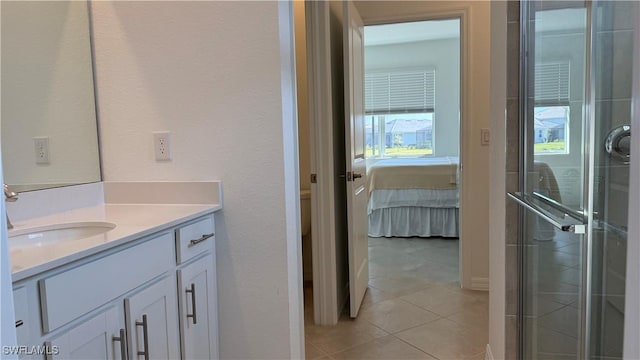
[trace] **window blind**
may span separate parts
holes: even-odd
[[[535,105],[568,105],[570,96],[570,67],[569,63],[549,63],[547,64],[539,64],[535,66]]]
[[[365,73],[365,112],[368,114],[381,114],[415,112],[433,112],[435,101],[435,70],[422,70],[418,71],[408,71],[381,73]]]

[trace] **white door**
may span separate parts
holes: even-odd
[[[209,255],[186,266],[178,271],[181,329],[183,344],[182,351],[184,359],[218,359],[217,311],[216,278],[214,263],[215,259],[213,255]]]
[[[179,345],[176,284],[176,276],[167,276],[130,297],[125,299],[125,308],[129,338],[129,358],[138,360],[161,359],[179,359]]]
[[[368,238],[367,207],[368,195],[366,179],[364,109],[364,62],[363,23],[352,1],[344,2],[344,60],[345,102],[345,128],[347,195],[348,237],[349,257],[350,317],[356,317],[368,285]]]

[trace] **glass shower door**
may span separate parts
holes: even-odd
[[[587,228],[588,199],[585,195],[589,187],[588,154],[584,147],[589,135],[587,115],[585,111],[589,36],[588,29],[588,10],[585,2],[569,2],[531,1],[523,3],[523,49],[526,54],[522,68],[522,109],[521,192],[511,195],[521,206],[520,266],[521,272],[520,287],[521,356],[525,359],[580,359],[581,355],[585,303],[581,295],[586,291],[582,277],[586,265],[585,250]]]
[[[629,160],[631,133],[631,112],[633,56],[639,49],[633,50],[634,28],[637,24],[635,8],[640,4],[634,1],[595,1],[592,6],[592,75],[591,90],[592,94],[595,147],[594,156],[593,229],[591,233],[590,306],[588,329],[588,355],[592,358],[621,359],[623,346],[625,283],[629,188]]]
[[[558,359],[621,358],[624,321],[624,298],[629,170],[630,127],[632,55],[635,2],[607,1],[580,2],[526,1],[521,4],[522,41],[521,88],[522,145],[521,150],[521,191],[508,195],[521,205],[520,262],[520,356],[525,359]]]

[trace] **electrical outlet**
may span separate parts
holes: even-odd
[[[171,150],[170,131],[164,131],[160,132],[153,132],[154,137],[154,141],[155,157],[156,161],[167,161],[171,160]]]
[[[33,138],[35,150],[35,160],[36,164],[50,164],[49,157],[49,137],[43,136],[45,137],[35,137]]]

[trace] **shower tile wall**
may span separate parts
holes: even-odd
[[[519,117],[519,82],[520,60],[520,1],[508,1],[507,8],[507,103],[506,129],[507,137],[506,178],[506,192],[512,192],[518,191],[520,144]],[[518,305],[518,273],[517,262],[518,250],[517,245],[519,228],[518,213],[519,209],[515,202],[505,199],[506,213],[505,225],[506,245],[506,260],[505,264],[506,284],[505,354],[506,359],[517,359],[518,329],[517,315]]]

